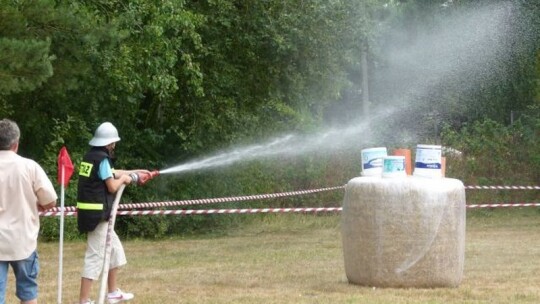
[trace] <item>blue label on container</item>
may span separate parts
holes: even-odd
[[[366,163],[364,163],[364,169],[379,168],[383,167],[382,166],[382,158],[375,158],[370,160]]]
[[[442,167],[440,163],[430,163],[416,162],[415,165],[416,168],[431,169],[441,169]]]

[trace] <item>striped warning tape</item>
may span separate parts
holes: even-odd
[[[338,212],[342,211],[342,207],[309,207],[307,208],[264,208],[242,209],[209,209],[205,210],[201,209],[197,210],[149,210],[127,211],[118,212],[119,214],[126,215],[200,215],[223,214],[244,214],[267,213],[307,213],[330,212]]]
[[[199,215],[222,214],[244,214],[267,213],[307,213],[330,212],[338,212],[342,211],[342,207],[307,207],[305,208],[264,208],[242,209],[199,209],[177,210],[142,210],[122,211],[118,211],[116,215],[126,215],[130,216],[141,215]],[[40,216],[60,216],[61,212],[50,212],[40,212]],[[76,212],[69,211],[71,212],[65,212],[64,216],[71,216],[76,215]]]
[[[120,204],[118,208],[122,210],[129,209],[155,208],[162,207],[182,206],[233,202],[246,201],[295,196],[344,189],[346,186],[335,186],[337,187],[332,187],[316,189],[295,191],[269,194],[254,195],[233,197],[212,198],[204,199],[185,200],[161,202],[154,202],[132,203]],[[465,186],[466,189],[486,189],[491,190],[495,189],[510,190],[540,190],[540,186]],[[64,209],[67,212],[75,212],[76,208],[73,206],[69,206]],[[59,207],[51,208],[49,212],[57,212],[61,211]]]
[[[490,190],[540,190],[540,186],[484,186],[473,185],[469,186],[465,186],[466,189],[471,189]]]
[[[131,216],[142,215],[199,215],[222,214],[244,214],[267,213],[310,213],[333,212],[342,212],[342,207],[306,207],[304,208],[264,208],[242,209],[199,209],[177,210],[132,210],[118,211],[117,215]],[[540,203],[533,202],[531,203],[507,203],[485,204],[476,204],[466,205],[467,209],[490,208],[526,207],[540,207]],[[40,216],[46,217],[51,216],[60,216],[62,212],[56,211],[48,211],[44,212],[39,212]],[[75,216],[76,212],[72,211],[68,211],[63,214],[66,216]]]
[[[497,208],[518,207],[540,207],[540,203],[537,203],[533,202],[531,203],[509,203],[489,204],[475,204],[467,205],[466,207],[471,209],[480,208]]]
[[[183,206],[192,205],[209,204],[230,202],[234,202],[256,200],[284,197],[302,195],[336,190],[345,188],[343,186],[335,186],[337,187],[332,187],[317,189],[295,191],[279,193],[255,195],[232,197],[213,198],[203,199],[185,200],[161,202],[154,202],[132,203],[120,204],[118,208],[121,209],[132,209],[151,208],[162,207]],[[70,206],[63,209],[66,211],[76,211],[75,206]],[[56,207],[49,210],[53,212],[60,211],[60,208]]]

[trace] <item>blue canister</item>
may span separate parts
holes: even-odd
[[[415,161],[414,176],[431,177],[442,177],[442,147],[439,145],[422,145],[417,145]]]

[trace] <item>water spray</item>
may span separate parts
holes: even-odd
[[[397,111],[397,108],[388,108],[379,110],[370,117],[362,120],[355,124],[350,125],[344,128],[331,128],[319,133],[309,135],[287,134],[262,143],[235,148],[203,158],[190,161],[185,163],[161,170],[160,174],[180,173],[226,166],[239,162],[243,162],[252,160],[280,156],[292,157],[314,152],[315,151],[334,151],[351,144],[351,142],[358,143],[360,137],[369,138],[369,135],[364,134],[373,120],[380,120],[388,116]]]
[[[500,4],[482,8],[459,16],[454,19],[443,20],[440,27],[423,31],[412,44],[404,48],[401,43],[388,46],[388,66],[395,68],[380,76],[388,82],[381,82],[380,94],[381,106],[370,113],[369,117],[363,117],[335,127],[330,127],[313,134],[285,134],[257,144],[233,148],[160,170],[158,174],[176,174],[227,166],[235,163],[278,156],[283,157],[293,157],[323,151],[331,152],[354,147],[358,149],[371,141],[373,131],[390,134],[402,142],[415,142],[416,134],[422,135],[422,128],[429,124],[429,119],[423,119],[421,115],[409,120],[412,108],[419,113],[428,108],[433,109],[436,122],[448,111],[453,111],[453,104],[440,104],[433,98],[434,94],[445,94],[449,89],[454,94],[460,94],[477,86],[488,77],[499,77],[501,71],[494,69],[507,53],[503,48],[510,33],[505,22],[512,16],[509,4]],[[143,182],[156,176],[155,174],[145,178]],[[460,102],[467,99],[457,98]]]

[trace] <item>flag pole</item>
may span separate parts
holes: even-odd
[[[62,287],[63,265],[63,251],[64,229],[65,207],[65,189],[73,172],[74,167],[65,146],[63,146],[60,151],[58,158],[58,181],[61,186],[60,224],[59,247],[59,260],[58,283],[58,304],[62,304]]]
[[[63,249],[64,227],[64,203],[65,191],[64,187],[65,173],[65,167],[63,163],[61,165],[61,191],[60,220],[60,224],[59,247],[59,259],[58,282],[58,304],[62,304],[62,287],[63,265]]]

